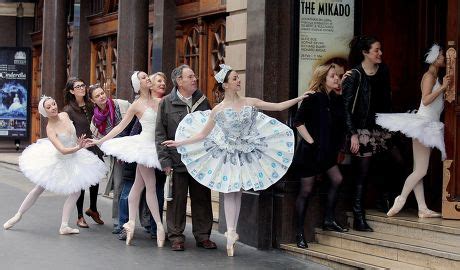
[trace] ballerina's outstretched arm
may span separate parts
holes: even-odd
[[[137,110],[136,101],[135,103],[129,107],[126,113],[118,125],[115,126],[110,132],[100,139],[99,140],[95,139],[89,139],[89,141],[91,146],[95,145],[99,145],[108,140],[111,139],[116,136],[124,130],[128,125],[136,114]]]
[[[285,101],[284,102],[276,103],[267,102],[256,98],[246,98],[247,103],[246,104],[250,105],[262,110],[269,111],[281,111],[286,109],[296,104],[301,101],[305,98],[310,94],[314,92],[310,91],[307,91],[302,95],[296,98]]]
[[[177,147],[182,145],[191,144],[197,142],[206,138],[213,129],[215,125],[215,121],[214,120],[216,112],[216,111],[218,107],[217,105],[211,112],[209,117],[205,125],[201,131],[190,138],[182,141],[167,140],[167,141],[162,142],[162,145],[164,145],[168,147]]]

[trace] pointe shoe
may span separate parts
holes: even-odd
[[[427,208],[425,209],[420,209],[418,212],[418,217],[421,218],[434,218],[441,217],[441,213],[433,211]]]
[[[21,220],[22,216],[22,214],[20,213],[16,213],[16,215],[15,215],[6,222],[3,225],[3,229],[7,230],[10,229],[17,223]]]
[[[157,246],[160,247],[164,247],[165,242],[165,238],[166,238],[164,229],[162,224],[158,225],[157,226]]]
[[[61,226],[60,231],[59,229],[59,234],[64,235],[75,234],[79,234],[79,230],[78,229],[74,229],[68,226]]]
[[[6,231],[7,230],[11,228],[17,223],[21,220],[22,216],[22,214],[18,212],[10,219],[5,223],[4,223],[3,227]]]
[[[406,201],[406,200],[401,197],[402,196],[397,196],[395,199],[394,203],[391,209],[387,212],[387,216],[390,217],[394,216],[395,215],[400,212],[404,205]]]
[[[124,224],[123,227],[126,231],[126,245],[131,245],[131,244],[133,237],[135,226],[135,222],[131,220]]]
[[[235,244],[238,239],[239,239],[239,235],[235,232],[237,231],[229,231],[224,234],[227,238],[227,254],[229,257],[233,257],[234,256]]]

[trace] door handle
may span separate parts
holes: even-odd
[[[445,93],[445,98],[447,102],[452,103],[456,98],[456,76],[457,72],[456,71],[457,61],[456,50],[452,47],[446,51],[446,74],[448,74],[450,79],[450,82],[447,89]]]

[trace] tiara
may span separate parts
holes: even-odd
[[[223,83],[228,72],[232,70],[233,69],[229,66],[224,64],[220,64],[219,66],[221,69],[214,77],[218,83]]]

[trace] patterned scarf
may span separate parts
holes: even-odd
[[[114,126],[115,116],[115,107],[114,102],[112,99],[108,98],[106,104],[107,105],[104,110],[100,111],[102,110],[97,106],[94,107],[94,115],[93,119],[95,124],[98,129],[99,133],[103,134],[104,135],[106,134],[107,120],[110,120],[110,126]],[[109,117],[110,115],[110,119],[106,119]]]

